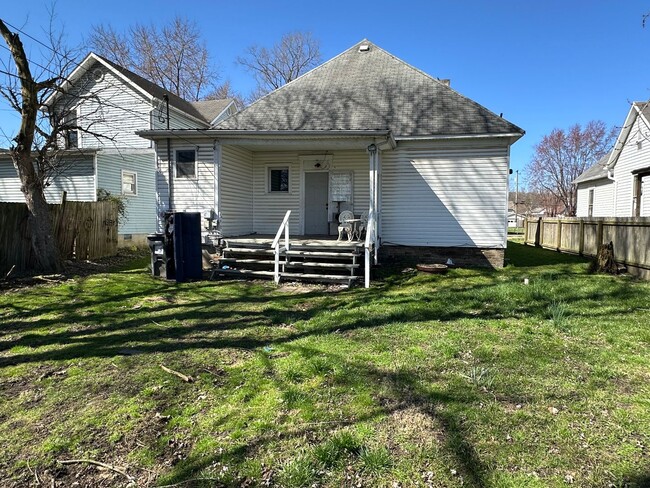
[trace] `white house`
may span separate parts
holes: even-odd
[[[575,180],[578,190],[577,217],[631,217],[650,216],[650,198],[646,195],[650,194],[650,102],[634,102],[631,107],[622,129],[611,152]]]
[[[452,257],[463,262],[502,267],[507,238],[509,148],[525,131],[452,89],[448,84],[411,66],[365,39],[337,56],[208,129],[147,130],[138,134],[155,141],[161,166],[160,199],[174,209],[216,213],[223,236],[274,235],[288,210],[292,211],[289,223],[292,235],[336,235],[336,216],[346,208],[358,215],[367,210],[372,228],[377,229],[372,238],[380,259],[409,256],[425,259]],[[167,140],[171,146],[171,165],[167,158]],[[173,197],[164,191],[171,186]]]
[[[155,151],[151,142],[136,135],[136,131],[163,128],[206,128],[237,111],[233,100],[215,100],[190,103],[172,94],[160,87],[94,53],[90,53],[69,76],[58,92],[44,103],[56,113],[65,113],[71,122],[89,131],[70,130],[61,141],[66,150],[63,157],[62,171],[52,177],[46,190],[46,199],[53,204],[60,201],[62,192],[66,191],[68,200],[96,201],[99,188],[126,198],[127,218],[119,227],[120,244],[143,243],[147,234],[157,230],[159,206],[156,185],[157,164]],[[20,189],[19,179],[7,151],[0,154],[0,202],[25,202]]]

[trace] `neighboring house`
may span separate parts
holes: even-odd
[[[612,176],[613,173],[607,168],[607,164],[613,152],[609,152],[577,178],[574,182],[577,186],[577,195],[576,216],[581,217],[606,217],[614,215],[614,182]]]
[[[514,228],[523,227],[525,218],[525,216],[521,214],[516,214],[515,210],[509,209],[508,212],[508,228]]]
[[[237,111],[233,100],[217,100],[189,102],[167,92],[162,88],[94,53],[90,53],[69,76],[59,91],[44,103],[56,113],[66,113],[81,127],[87,128],[99,138],[85,131],[69,131],[60,142],[64,148],[62,171],[52,177],[46,190],[46,199],[52,203],[59,202],[63,191],[67,192],[67,200],[96,201],[98,188],[126,199],[126,219],[119,225],[119,240],[121,245],[146,243],[146,235],[157,230],[159,205],[156,186],[157,159],[151,142],[136,135],[136,131],[163,128],[207,128]],[[7,151],[0,154],[0,201],[24,202],[19,179]]]
[[[164,191],[170,181],[166,158],[166,139],[171,139],[173,209],[216,213],[223,236],[275,234],[287,210],[291,210],[291,235],[336,235],[336,216],[346,208],[358,215],[367,210],[377,229],[376,243],[382,258],[410,255],[427,259],[452,255],[477,264],[502,266],[507,239],[509,148],[525,131],[450,88],[449,84],[420,71],[368,41],[363,41],[207,130],[152,130],[139,133],[157,143],[158,157],[163,161],[159,188]],[[162,194],[162,201],[170,200],[168,194]]]
[[[592,216],[597,217],[629,217],[650,216],[650,143],[650,102],[634,102],[631,107],[622,129],[611,152],[574,181],[578,188],[577,209],[577,216],[582,217]]]

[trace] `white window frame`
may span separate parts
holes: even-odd
[[[121,170],[121,194],[125,196],[137,196],[138,192],[138,181],[137,172],[128,170]],[[134,192],[125,192],[124,187],[124,179],[125,175],[129,175],[133,176],[133,180]]]
[[[174,172],[175,178],[179,179],[194,180],[198,179],[198,149],[195,147],[187,147],[183,148],[176,148],[174,151]],[[184,175],[179,175],[178,170],[178,153],[185,151],[194,151],[194,175],[190,176]]]
[[[291,194],[291,170],[290,165],[271,165],[267,166],[266,171],[266,192],[269,194]],[[272,190],[271,186],[272,182],[271,173],[278,170],[281,171],[287,170],[287,191],[279,190]]]

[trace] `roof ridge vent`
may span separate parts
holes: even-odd
[[[361,53],[370,51],[370,44],[368,43],[363,43],[359,45],[358,51]]]

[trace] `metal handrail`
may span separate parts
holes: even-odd
[[[364,245],[365,257],[365,267],[364,271],[365,275],[365,288],[369,288],[370,286],[371,251],[376,253],[376,220],[374,212],[369,213],[366,231],[366,236]]]
[[[289,221],[292,210],[288,210],[285,215],[281,225],[280,226],[272,243],[272,247],[274,250],[275,257],[274,272],[274,280],[277,285],[280,280],[279,262],[280,252],[284,252],[288,251],[290,247],[289,228]],[[284,230],[284,244],[283,248],[280,248],[280,240]]]

